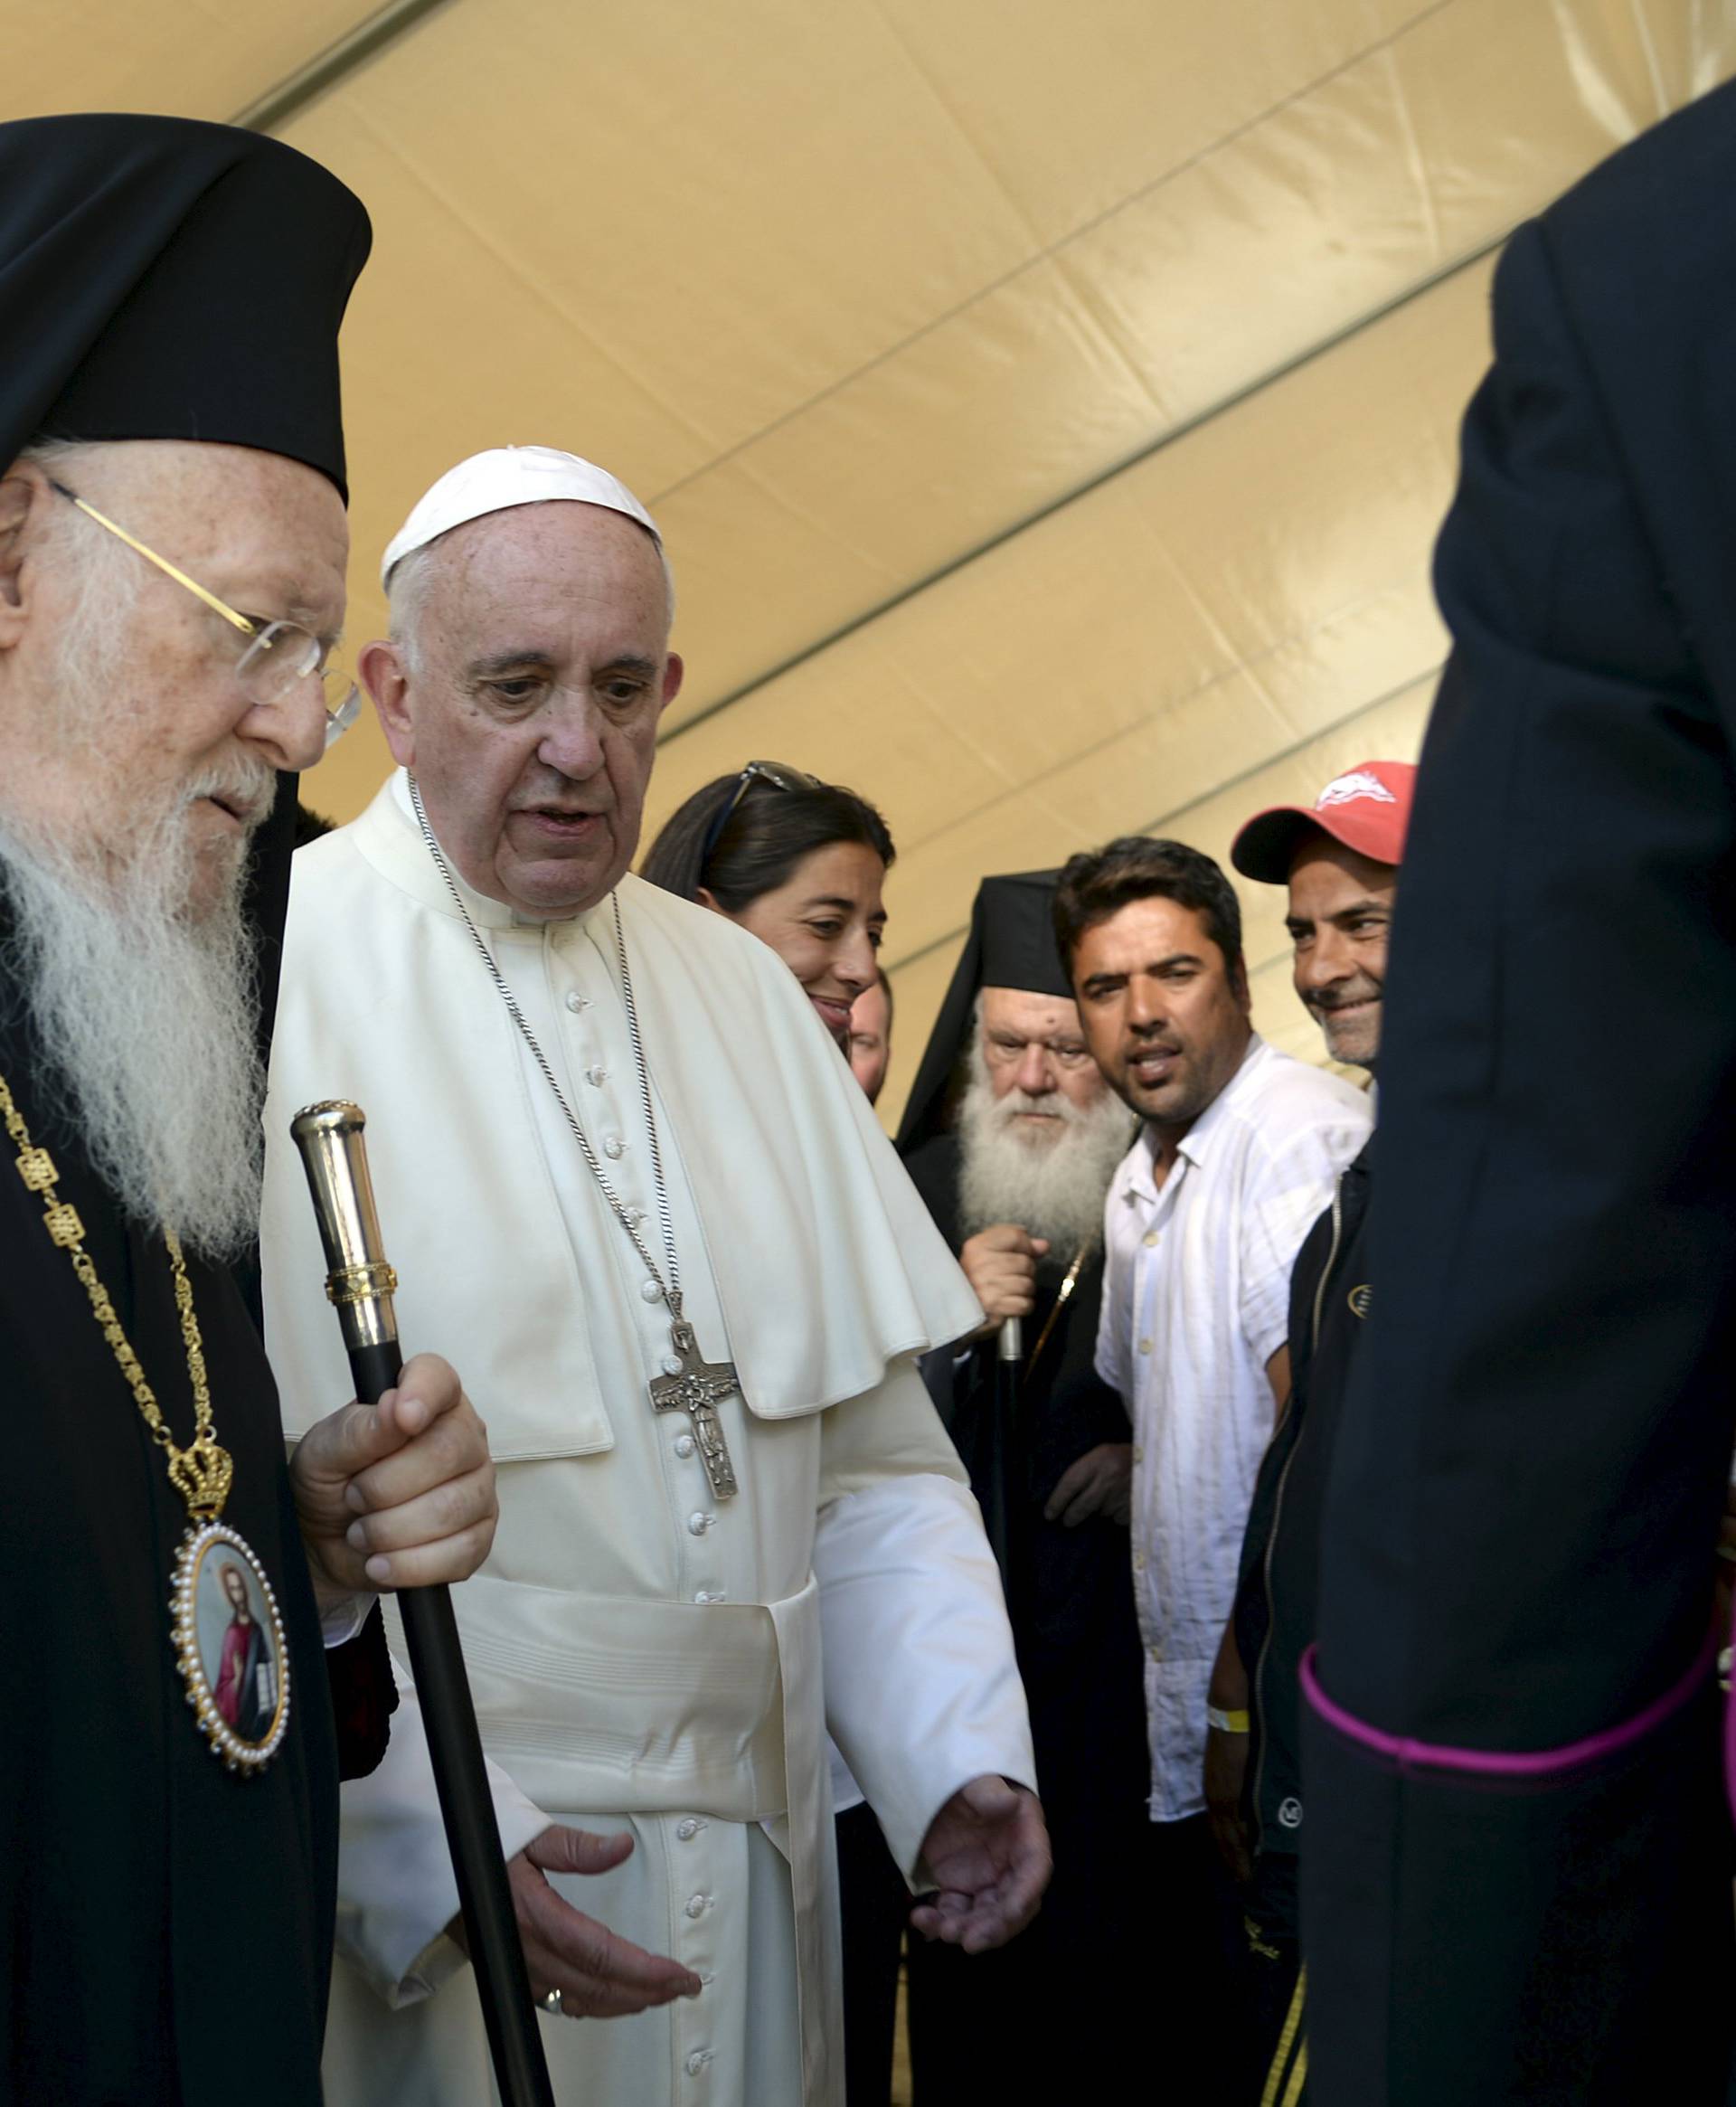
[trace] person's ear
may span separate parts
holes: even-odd
[[[666,658],[661,694],[658,705],[658,717],[679,692],[684,674],[684,662],[679,655],[671,653]]]
[[[362,647],[356,661],[359,678],[373,702],[393,761],[405,769],[413,767],[414,744],[412,718],[409,704],[410,678],[399,646],[388,640],[373,640]]]
[[[726,910],[722,908],[711,890],[702,884],[696,891],[694,897],[696,902],[710,911],[731,919]]]
[[[0,651],[17,647],[30,615],[35,573],[30,559],[33,523],[40,523],[54,498],[46,478],[33,463],[16,463],[0,480]]]

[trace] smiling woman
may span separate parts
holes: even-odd
[[[881,886],[896,854],[888,827],[877,809],[854,792],[781,764],[751,761],[738,774],[718,778],[686,799],[662,829],[640,868],[645,879],[736,921],[772,948],[795,975],[830,1035],[846,1045],[852,1004],[877,978],[876,958],[886,921]]]

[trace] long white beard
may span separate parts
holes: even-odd
[[[972,1050],[968,1082],[958,1113],[961,1219],[966,1236],[995,1224],[1013,1222],[1051,1243],[1051,1264],[1065,1267],[1081,1246],[1099,1237],[1105,1197],[1113,1171],[1131,1144],[1135,1125],[1118,1100],[1107,1089],[1095,1105],[1082,1109],[1056,1092],[1040,1101],[1015,1089],[996,1099],[978,1037]],[[1056,1126],[1034,1132],[1017,1124],[1019,1113],[1035,1110],[1054,1114]]]
[[[24,837],[25,826],[0,822],[0,874],[9,899],[11,930],[0,974],[13,987],[49,1068],[31,1081],[77,1127],[95,1169],[127,1214],[146,1227],[172,1226],[187,1246],[218,1261],[234,1257],[257,1236],[259,1213],[263,1077],[255,1039],[258,1008],[253,945],[241,910],[241,855],[218,902],[194,921],[186,912],[196,853],[187,822],[190,798],[211,788],[269,799],[270,770],[229,770],[220,782],[189,787],[184,801],[119,850],[110,841],[100,877],[82,867],[61,844]]]

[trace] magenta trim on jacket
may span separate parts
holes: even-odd
[[[1552,1749],[1532,1752],[1495,1752],[1458,1747],[1389,1734],[1355,1717],[1328,1697],[1319,1683],[1316,1664],[1317,1648],[1310,1645],[1300,1664],[1300,1680],[1306,1699],[1322,1719],[1357,1743],[1403,1766],[1446,1770],[1483,1777],[1519,1779],[1546,1776],[1608,1759],[1645,1737],[1693,1696],[1715,1660],[1720,1641],[1715,1630],[1678,1682],[1639,1713],[1617,1726]],[[1736,1726],[1727,1724],[1726,1756],[1736,1781]]]

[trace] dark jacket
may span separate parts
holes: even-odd
[[[1235,1611],[1236,1639],[1249,1677],[1250,1734],[1245,1808],[1256,1854],[1293,1856],[1300,1849],[1304,1819],[1299,1733],[1299,1671],[1302,1656],[1315,1636],[1322,1519],[1330,1462],[1356,1348],[1368,1315],[1366,1231],[1372,1141],[1339,1178],[1333,1202],[1304,1240],[1292,1274],[1289,1309],[1290,1401],[1260,1468],[1242,1551]]]
[[[291,1718],[283,1745],[260,1776],[230,1773],[200,1734],[177,1676],[169,1617],[171,1567],[188,1517],[68,1258],[44,1231],[42,1203],[14,1171],[14,1144],[0,1139],[0,1423],[5,1428],[5,1522],[0,1528],[0,2102],[97,2107],[316,2107],[335,1913],[340,1732],[354,1771],[370,1769],[384,1750],[391,1685],[377,1612],[354,1645],[326,1655],[287,1472],[276,1392],[246,1292],[228,1270],[187,1258],[219,1440],[234,1458],[235,1479],[223,1515],[252,1545],[273,1585],[288,1637]],[[190,1438],[194,1413],[165,1246],[126,1220],[56,1110],[15,989],[0,974],[0,1071],[83,1224],[85,1246],[177,1440]]]
[[[1709,1631],[1716,1533],[1731,1467],[1736,1326],[1736,94],[1725,87],[1639,139],[1513,239],[1495,278],[1494,366],[1467,416],[1459,488],[1439,549],[1435,581],[1455,644],[1423,752],[1383,1008],[1379,1194],[1370,1224],[1373,1314],[1345,1404],[1326,1502],[1317,1664],[1326,1703],[1305,1716],[1303,1930],[1309,1967],[1310,2093],[1319,2107],[1463,2107],[1466,2102],[1631,2107],[1666,2073],[1675,2100],[1722,2101],[1732,2025],[1730,1877],[1711,1675],[1691,1674]],[[1478,1773],[1458,1754],[1538,1759],[1530,1775]],[[1631,1742],[1602,1741],[1684,1690]]]

